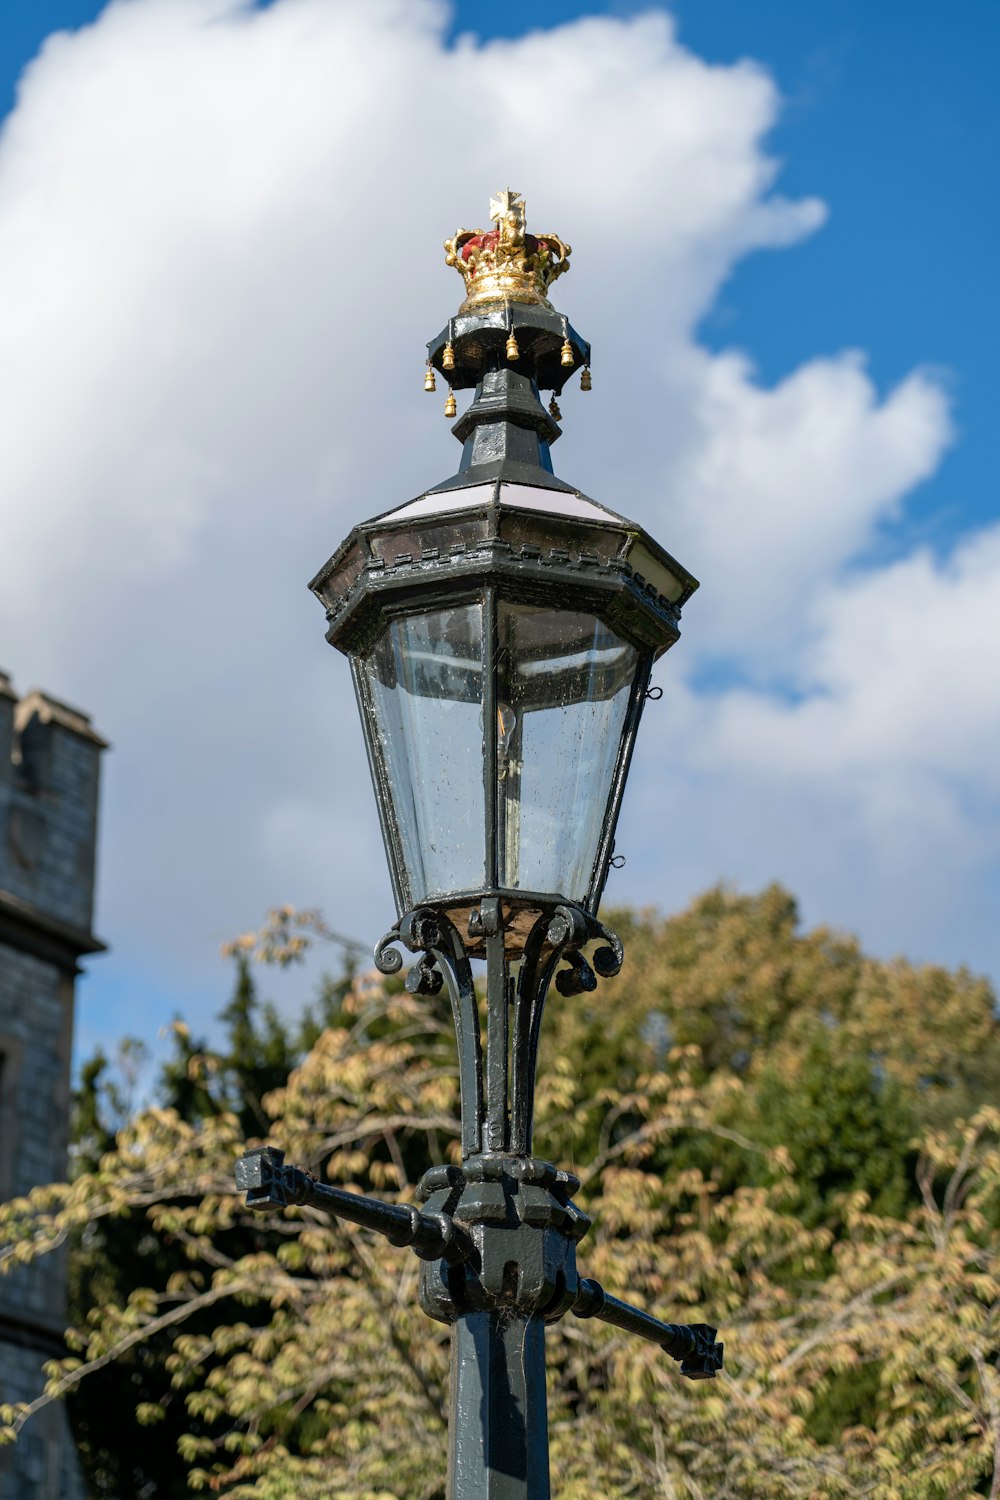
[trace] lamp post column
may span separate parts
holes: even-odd
[[[381,973],[401,974],[403,947],[416,957],[404,980],[411,994],[448,993],[455,1025],[461,1098],[461,1162],[432,1168],[417,1185],[419,1207],[388,1203],[329,1187],[270,1147],[253,1148],[237,1166],[237,1180],[255,1209],[309,1203],[412,1248],[421,1260],[420,1299],[425,1312],[452,1329],[448,1500],[549,1500],[544,1327],[569,1313],[600,1319],[660,1346],[690,1379],[712,1378],[723,1365],[714,1327],[666,1324],[577,1275],[576,1248],[590,1222],[571,1200],[580,1181],[532,1153],[535,1076],[543,1010],[551,984],[565,998],[589,991],[621,970],[622,944],[597,919],[632,749],[654,661],[678,639],[680,612],[698,582],[640,527],[554,476],[548,449],[560,434],[557,397],[573,373],[590,389],[590,347],[548,300],[549,285],[567,268],[570,249],[558,236],[527,234],[521,197],[508,188],[491,201],[492,230],[460,230],[446,245],[447,261],[463,274],[467,295],[458,313],[429,345],[425,390],[447,378],[446,416],[456,415],[455,390],[476,392],[451,431],[464,447],[460,471],[417,498],[357,526],[309,585],[327,610],[327,639],[351,661],[399,920],[374,952]],[[484,1027],[471,964],[486,967]]]
[[[462,1314],[452,1327],[451,1388],[449,1411],[449,1500],[547,1500],[550,1494],[547,1423],[544,1324],[539,1317],[508,1313],[503,1310],[487,1310]]]
[[[565,1314],[581,1293],[574,1249],[591,1222],[570,1200],[579,1180],[530,1154],[533,1094],[542,1007],[554,973],[562,960],[570,963],[562,976],[566,989],[581,988],[579,944],[603,932],[593,920],[558,906],[540,916],[526,939],[516,982],[512,983],[501,904],[488,896],[470,916],[468,940],[445,917],[428,912],[401,926],[401,940],[424,955],[407,978],[411,990],[433,992],[446,983],[460,1033],[471,1020],[472,982],[468,948],[481,944],[486,963],[486,1067],[480,1049],[468,1049],[462,1075],[462,1138],[469,1146],[460,1166],[437,1167],[426,1173],[416,1191],[425,1213],[445,1218],[458,1228],[463,1256],[424,1260],[419,1295],[425,1312],[452,1327],[448,1500],[548,1500],[549,1486],[544,1324]],[[621,949],[609,945],[605,971],[617,966]]]

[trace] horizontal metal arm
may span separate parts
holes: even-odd
[[[723,1344],[716,1342],[717,1329],[706,1324],[680,1325],[665,1323],[640,1310],[609,1295],[599,1283],[587,1278],[580,1278],[578,1294],[570,1309],[578,1317],[594,1317],[661,1346],[672,1358],[681,1362],[681,1374],[691,1379],[712,1379],[723,1366]]]
[[[270,1147],[257,1147],[246,1152],[235,1164],[236,1187],[246,1192],[247,1207],[258,1210],[309,1204],[342,1219],[379,1232],[394,1245],[412,1247],[420,1258],[455,1263],[467,1259],[471,1248],[465,1228],[446,1213],[427,1213],[409,1205],[398,1205],[328,1186],[298,1167],[284,1164],[284,1152]],[[723,1366],[723,1344],[716,1342],[716,1328],[704,1324],[684,1325],[665,1323],[607,1293],[597,1281],[581,1277],[571,1311],[580,1318],[594,1317],[654,1343],[680,1363],[682,1375],[692,1379],[712,1379]]]
[[[235,1164],[236,1187],[245,1192],[248,1208],[260,1210],[307,1204],[321,1209],[338,1218],[378,1232],[395,1245],[412,1247],[420,1258],[457,1260],[465,1257],[454,1222],[447,1215],[422,1212],[413,1206],[393,1204],[326,1185],[298,1167],[284,1164],[284,1152],[270,1147],[258,1147],[247,1151]]]

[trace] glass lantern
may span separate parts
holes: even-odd
[[[595,914],[603,890],[631,751],[655,658],[676,639],[679,606],[696,585],[688,573],[635,525],[553,479],[543,485],[445,486],[357,528],[311,586],[327,606],[331,638],[351,659],[398,912],[431,905],[459,922],[489,894],[501,898],[511,950],[536,913],[566,902]]]

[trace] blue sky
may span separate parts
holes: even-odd
[[[18,516],[24,543],[0,600],[3,666],[91,710],[117,748],[107,764],[98,928],[112,947],[81,985],[80,1048],[137,1029],[150,1039],[175,1010],[206,1018],[225,996],[217,944],[278,900],[324,906],[333,924],[370,941],[392,920],[348,692],[300,586],[353,521],[441,477],[453,462],[444,436],[410,400],[410,373],[368,364],[337,297],[337,256],[355,224],[410,223],[406,301],[387,337],[420,347],[456,297],[436,264],[441,237],[482,210],[507,162],[540,218],[572,239],[577,252],[559,301],[600,351],[589,427],[567,426],[556,469],[643,521],[704,578],[680,647],[663,669],[668,767],[648,726],[622,831],[635,854],[611,897],[673,908],[717,877],[751,888],[776,877],[800,894],[805,919],[855,929],[871,949],[1000,973],[995,597],[1000,333],[996,278],[1000,0],[897,4],[676,0],[674,42],[633,28],[655,5],[457,3],[441,32],[427,7],[271,0],[268,23],[238,39],[234,0],[157,0],[139,0],[43,56],[18,96],[19,78],[52,32],[86,26],[103,8],[75,0],[12,0],[0,10],[0,108],[15,112],[0,146],[0,219],[24,238],[24,259],[0,264],[0,296],[50,310],[53,286],[31,278],[51,264],[81,376],[60,335],[38,345],[38,397],[12,424],[79,434],[67,472],[37,443],[14,458],[8,489],[31,496],[37,527]],[[359,79],[394,66],[401,124],[378,122],[339,64],[347,48]],[[613,376],[648,317],[666,351],[627,402]],[[510,66],[523,82],[534,134],[475,101]],[[43,559],[65,577],[78,629],[16,581]],[[634,107],[660,142],[629,135],[629,90],[601,71],[604,46],[651,86]],[[397,463],[373,436],[371,406],[394,412],[414,457]],[[337,67],[312,87],[296,15],[315,26]],[[633,240],[649,248],[631,303],[607,297]],[[697,207],[703,159],[735,174],[726,202]],[[587,176],[594,119],[621,150],[600,181]],[[564,58],[595,91],[582,101],[544,83]],[[364,173],[338,152],[338,130],[371,154]],[[238,616],[247,589],[268,601],[258,628]],[[741,578],[747,556],[766,582],[767,608]],[[588,16],[615,23],[598,37],[571,24]],[[690,132],[668,109],[689,89]],[[190,19],[215,4],[222,18],[213,32]],[[424,74],[442,77],[449,98],[421,92]],[[631,418],[628,458],[608,454]],[[274,82],[297,69],[295,105]],[[664,858],[657,818],[682,849]],[[334,75],[343,116],[325,113]],[[921,720],[921,694],[942,708]],[[243,556],[259,527],[268,544]]]
[[[870,0],[836,0],[829,4],[803,4],[798,0],[680,0],[671,6],[683,42],[709,61],[754,58],[774,76],[787,103],[770,143],[783,164],[779,186],[791,196],[818,194],[830,207],[829,223],[791,256],[754,255],[740,263],[700,329],[710,347],[739,345],[750,352],[764,379],[773,381],[816,351],[853,346],[866,350],[875,381],[884,389],[912,366],[928,362],[945,368],[953,379],[960,438],[935,476],[909,500],[909,524],[944,546],[970,522],[997,516],[1000,461],[1000,369],[994,352],[1000,344],[1000,301],[996,263],[1000,232],[1000,115],[997,82],[1000,65],[1000,0],[964,0],[952,6],[933,0],[872,4]],[[455,29],[513,36],[572,14],[635,14],[650,7],[637,4],[478,4],[457,5]]]
[[[817,350],[863,347],[880,388],[893,383],[910,367],[929,361],[952,378],[960,437],[936,474],[909,500],[909,526],[943,546],[971,522],[997,516],[1000,463],[1000,301],[996,263],[1000,234],[998,70],[1000,66],[1000,0],[964,0],[952,6],[929,0],[876,4],[861,0],[814,5],[788,0],[678,0],[668,7],[679,22],[681,40],[710,61],[754,58],[774,76],[787,104],[771,139],[782,166],[781,189],[790,195],[817,194],[829,204],[831,217],[822,231],[787,257],[752,256],[740,263],[701,327],[702,338],[713,348],[737,344],[749,351],[766,380],[776,379]],[[51,32],[87,25],[104,7],[92,0],[9,0],[0,10],[0,109],[10,110],[21,71]],[[512,37],[584,15],[629,16],[653,8],[647,4],[514,0],[501,5],[458,0],[450,32]],[[548,147],[558,152],[558,108]]]

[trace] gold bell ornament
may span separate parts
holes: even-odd
[[[455,365],[454,347],[450,341],[446,344],[442,354],[441,364],[443,369],[449,371],[454,369]]]
[[[520,352],[516,337],[512,330],[508,337],[506,345],[506,356],[507,360],[513,362],[518,360],[520,356]]]
[[[548,411],[554,420],[560,421],[562,414],[554,395],[549,404]]]
[[[590,367],[588,366],[581,372],[580,383],[580,389],[585,392],[591,391],[592,387],[592,383]]]
[[[431,393],[435,391],[436,387],[436,380],[433,368],[428,365],[425,376],[424,387],[425,392]]]
[[[572,368],[575,363],[575,359],[572,346],[568,338],[562,343],[560,361],[562,366]]]
[[[455,396],[453,390],[449,389],[449,393],[445,404],[444,413],[447,419],[455,417],[457,410],[457,405]]]

